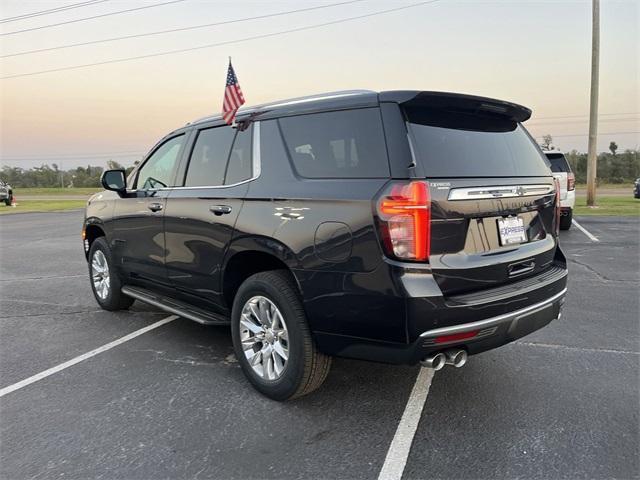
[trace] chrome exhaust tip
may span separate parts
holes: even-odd
[[[425,367],[430,368],[437,371],[443,368],[447,362],[446,356],[442,353],[437,353],[428,356],[421,361],[421,364]]]
[[[468,357],[467,352],[462,349],[456,350],[452,349],[445,352],[446,358],[446,364],[451,365],[457,368],[460,368],[466,364]]]

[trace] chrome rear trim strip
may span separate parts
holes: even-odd
[[[448,200],[465,200],[482,199],[503,198],[516,197],[551,194],[554,190],[554,186],[545,184],[538,184],[534,185],[517,185],[458,188],[451,189],[448,196]]]
[[[435,329],[427,331],[421,334],[419,338],[427,338],[448,335],[487,328],[503,323],[510,322],[523,315],[528,314],[545,307],[553,303],[564,296],[568,290],[565,287],[562,291],[543,301],[525,308],[506,314],[479,321]]]

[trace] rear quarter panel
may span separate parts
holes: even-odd
[[[236,229],[228,257],[247,248],[253,242],[262,251],[269,251],[288,265],[299,283],[311,330],[361,336],[368,335],[387,340],[403,341],[405,328],[402,304],[396,305],[401,300],[392,295],[395,291],[389,280],[375,229],[372,200],[388,179],[303,179],[294,175],[284,148],[280,145],[262,141],[261,176],[251,183],[243,207],[236,224]],[[261,122],[262,136],[269,135],[269,122]]]

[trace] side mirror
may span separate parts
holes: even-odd
[[[121,169],[116,170],[108,170],[103,173],[101,177],[101,183],[103,187],[107,190],[118,192],[117,193],[122,196],[126,191],[126,182],[125,171]]]

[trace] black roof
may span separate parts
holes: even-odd
[[[513,103],[495,99],[456,93],[408,90],[378,92],[367,90],[353,90],[327,93],[290,99],[242,108],[238,111],[237,118],[238,123],[251,118],[264,119],[324,111],[378,106],[380,102],[391,102],[406,105],[442,108],[478,112],[506,116],[518,122],[526,121],[531,115],[531,110],[523,106]],[[213,122],[217,123],[223,119],[220,114],[196,120],[187,125],[192,125]]]

